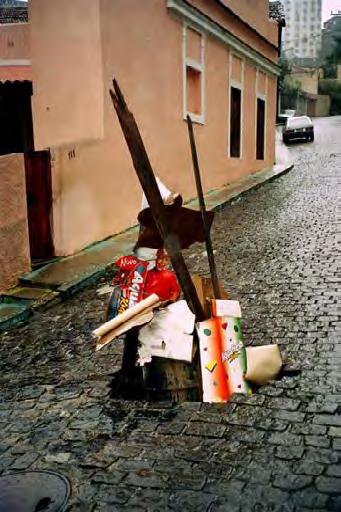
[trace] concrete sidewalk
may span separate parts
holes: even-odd
[[[49,307],[73,295],[82,289],[94,283],[111,271],[115,261],[123,255],[131,253],[137,238],[138,226],[134,226],[124,232],[113,236],[103,241],[95,243],[74,255],[58,259],[47,265],[24,275],[20,279],[20,286],[3,293],[0,297],[0,330],[7,330],[25,321],[38,309]],[[289,171],[294,165],[280,164],[247,176],[240,180],[229,183],[221,188],[210,191],[205,195],[207,210],[219,210],[246,192]],[[185,204],[194,209],[198,209],[198,200],[194,199]]]

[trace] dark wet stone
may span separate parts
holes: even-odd
[[[15,458],[14,462],[10,465],[11,470],[24,470],[28,468],[37,460],[38,456],[38,454],[34,453],[26,453],[16,458]]]
[[[340,493],[340,488],[341,490],[340,483],[341,483],[340,478],[334,477],[320,476],[316,478],[316,486],[317,490],[323,493]]]
[[[296,492],[292,495],[294,503],[298,506],[305,507],[313,510],[323,508],[321,509],[326,509],[327,500],[328,500],[327,496],[322,494],[318,492],[312,487],[308,487],[304,489]]]
[[[310,459],[306,460],[304,459],[294,464],[293,469],[293,470],[295,474],[299,474],[317,476],[322,474],[325,469],[325,467],[323,464],[309,460]]]
[[[96,495],[96,500],[106,503],[119,504],[125,504],[132,495],[134,491],[130,488],[118,487],[113,485],[109,485],[101,484],[98,491]]]
[[[127,485],[139,487],[164,488],[168,487],[168,478],[165,474],[156,472],[152,469],[141,469],[137,471],[131,471],[127,476],[123,482]]]
[[[305,436],[305,444],[309,446],[313,446],[327,448],[330,446],[330,440],[325,436]]]
[[[181,490],[171,493],[168,503],[172,509],[177,510],[185,510],[189,512],[205,512],[214,501],[214,495],[203,493],[201,492],[200,494],[194,491]]]
[[[223,437],[226,430],[226,427],[222,425],[209,423],[191,422],[186,428],[184,432],[185,434],[204,437],[215,437],[219,438]]]
[[[283,476],[275,478],[273,484],[274,486],[284,490],[291,491],[298,490],[308,486],[313,482],[313,478],[309,476],[299,475],[283,475]]]

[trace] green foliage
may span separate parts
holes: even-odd
[[[319,94],[329,95],[331,99],[331,104],[330,113],[333,115],[337,115],[341,114],[341,81],[334,79],[324,79],[319,81]]]
[[[341,63],[341,35],[334,36],[335,45],[332,52],[325,60],[324,66],[323,66],[325,78],[336,78],[337,65]]]
[[[285,81],[285,77],[290,74],[291,70],[291,66],[289,62],[286,58],[286,57],[282,55],[279,60],[278,64],[280,68],[280,74],[278,78],[279,89],[283,92],[286,88]]]
[[[296,93],[300,90],[301,90],[302,85],[301,81],[293,79],[291,75],[287,75],[284,80],[284,90],[289,93]]]
[[[324,94],[328,95],[335,94],[341,94],[341,82],[335,79],[323,79],[319,81],[319,94]]]

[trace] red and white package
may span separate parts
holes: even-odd
[[[180,294],[180,288],[174,272],[171,270],[166,269],[167,262],[167,258],[161,250],[155,266],[157,267],[152,270],[147,270],[150,262],[141,260],[133,256],[124,256],[115,263],[119,270],[118,274],[114,279],[115,288],[110,299],[108,310],[108,321],[127,309],[135,305],[142,300],[153,294],[158,295],[162,302],[179,300]]]

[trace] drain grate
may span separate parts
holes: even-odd
[[[29,471],[14,473],[0,477],[0,512],[64,512],[70,494],[70,485],[67,479],[63,475],[48,471]]]

